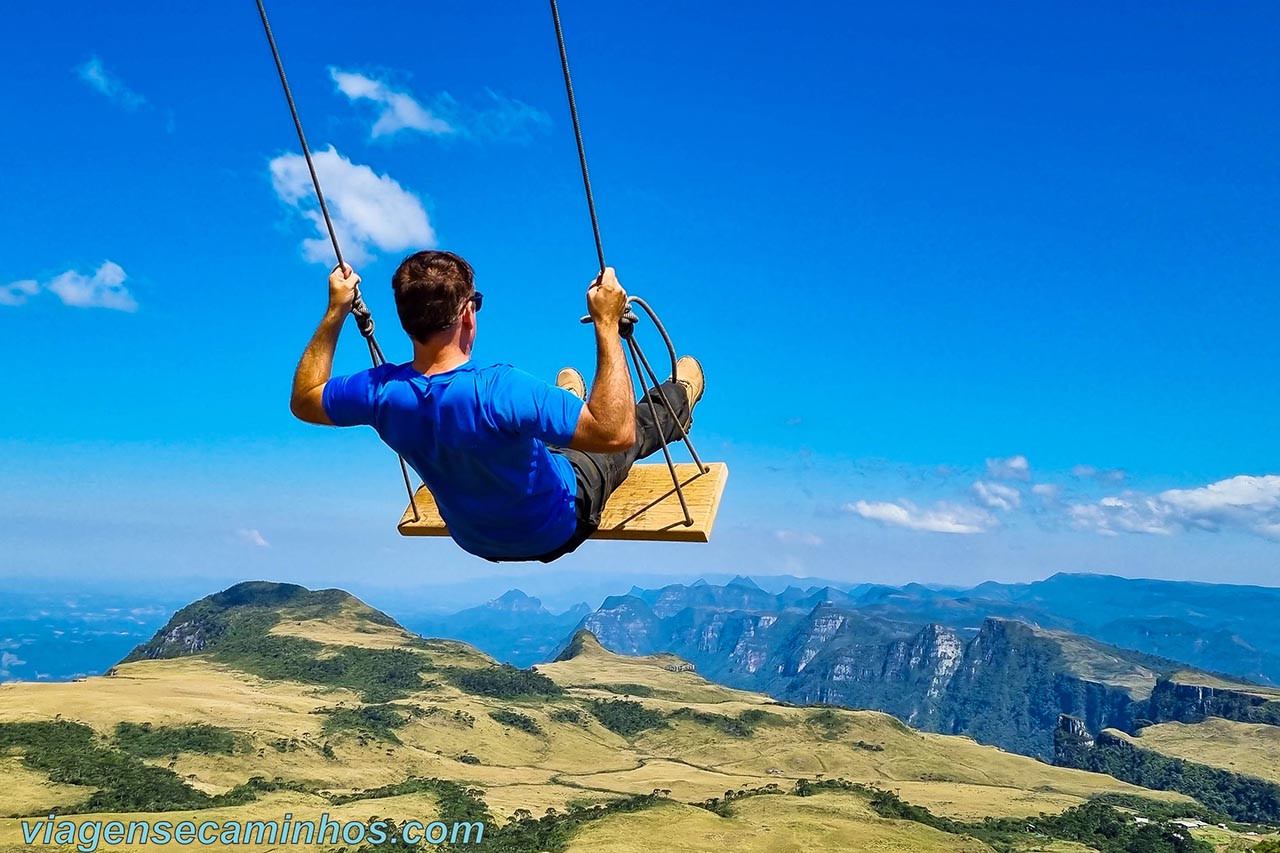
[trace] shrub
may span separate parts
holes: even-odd
[[[646,730],[667,727],[667,722],[661,713],[647,708],[639,703],[623,699],[614,700],[593,700],[590,707],[591,713],[607,728],[625,737],[631,736]]]
[[[114,744],[120,749],[140,758],[157,758],[185,752],[204,754],[232,754],[236,743],[235,736],[230,730],[210,725],[153,726],[148,722],[141,723],[121,722],[115,727]]]
[[[508,664],[474,669],[455,668],[447,671],[446,675],[455,686],[472,695],[511,700],[527,698],[556,697],[563,695],[564,690],[548,677],[532,669],[519,669]]]
[[[542,734],[542,728],[534,718],[516,712],[507,710],[496,710],[489,712],[489,716],[499,723],[536,735]]]

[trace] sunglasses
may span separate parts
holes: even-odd
[[[484,299],[484,294],[478,291],[474,291],[472,295],[469,297],[468,301],[474,304],[475,309],[478,313],[482,307]]]

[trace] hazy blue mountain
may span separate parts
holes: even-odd
[[[518,589],[512,589],[485,604],[445,616],[417,616],[404,618],[405,627],[424,636],[457,640],[468,643],[502,661],[521,667],[546,660],[555,653],[563,640],[592,609],[586,603],[580,603],[559,614],[547,610],[539,599],[528,595]]]
[[[862,599],[858,607],[892,618],[938,622],[956,627],[976,628],[991,615],[1072,631],[1109,643],[1183,661],[1194,666],[1268,684],[1280,684],[1280,621],[1274,617],[1280,610],[1280,588],[1227,585],[1061,573],[1041,581],[1023,584],[985,583],[971,589],[947,592],[914,590],[911,585]]]
[[[801,704],[821,703],[885,711],[922,730],[964,735],[1017,752],[1051,759],[1060,715],[1078,717],[1091,730],[1134,728],[1140,720],[1180,719],[1202,713],[1194,686],[1182,691],[1180,679],[1209,676],[1176,660],[1118,647],[1069,631],[998,616],[984,616],[968,627],[983,607],[952,592],[919,587],[866,589],[857,596],[823,587],[797,599],[794,589],[771,597],[773,606],[741,607],[741,600],[763,601],[756,592],[739,582],[733,585],[672,585],[659,590],[609,598],[578,626],[591,632],[606,648],[632,656],[668,652],[691,661],[706,678]],[[926,613],[947,615],[953,623],[906,619],[912,600]],[[1026,612],[1011,596],[997,596],[993,611]],[[1244,693],[1227,690],[1228,703],[1248,703]],[[904,618],[885,618],[886,609]]]

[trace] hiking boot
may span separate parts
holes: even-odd
[[[702,399],[705,389],[705,378],[702,366],[695,358],[686,355],[679,358],[676,364],[674,380],[685,388],[688,396],[690,410],[691,414],[696,403]]]
[[[556,380],[557,387],[564,389],[580,399],[586,400],[586,383],[581,373],[573,367],[566,367],[559,371]]]

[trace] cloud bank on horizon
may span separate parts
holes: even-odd
[[[1238,475],[1194,488],[1170,489],[1150,494],[1132,488],[1092,498],[1063,499],[1064,483],[1034,480],[1026,456],[1015,456],[1008,459],[987,459],[986,474],[1006,481],[975,480],[970,487],[970,503],[941,500],[924,506],[903,497],[893,501],[858,500],[846,503],[842,509],[867,520],[916,531],[968,535],[988,533],[1021,516],[1033,517],[1041,525],[1069,524],[1072,528],[1111,537],[1122,533],[1168,535],[1195,530],[1209,532],[1240,531],[1280,542],[1280,475]],[[1099,470],[1091,466],[1076,465],[1070,477],[1110,486],[1124,478],[1123,472]]]

